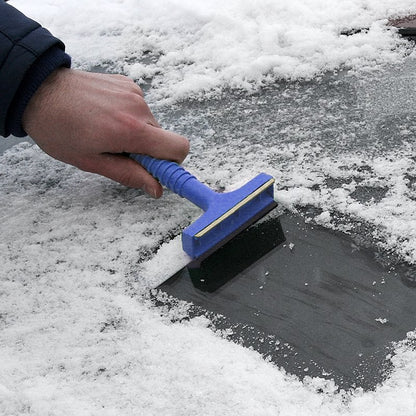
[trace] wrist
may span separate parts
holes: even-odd
[[[16,94],[8,114],[6,127],[9,133],[19,137],[27,135],[25,124],[25,114],[29,103],[40,88],[46,81],[58,68],[65,67],[70,67],[71,59],[63,50],[57,47],[53,47],[41,56],[30,69],[23,80]]]

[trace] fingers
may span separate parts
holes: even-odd
[[[123,92],[124,106],[119,106],[126,111],[120,120],[124,126],[121,138],[123,148],[113,153],[141,153],[161,159],[171,160],[180,163],[185,159],[189,151],[189,141],[184,137],[178,134],[162,129],[152,113],[149,107],[143,97],[143,92],[134,81],[129,78],[119,75],[111,75],[110,78],[113,82],[124,84],[120,91]],[[134,93],[133,95],[125,94],[129,91]]]
[[[127,148],[123,152],[145,154],[160,159],[171,160],[181,164],[188,154],[189,152],[189,141],[184,137],[180,135],[146,123],[141,123],[136,131],[132,131],[127,143],[126,144]]]
[[[141,166],[133,160],[126,156],[107,154],[103,154],[89,159],[84,163],[78,167],[86,171],[99,174],[129,187],[142,189],[153,198],[159,198],[162,196],[163,190],[159,182],[155,179]]]

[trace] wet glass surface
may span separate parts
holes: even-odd
[[[334,379],[342,389],[357,386],[369,389],[381,382],[388,372],[389,363],[386,357],[391,351],[391,342],[403,339],[416,325],[416,289],[413,284],[413,273],[410,269],[384,265],[376,260],[374,251],[360,247],[349,237],[304,222],[298,217],[284,214],[267,220],[235,239],[201,265],[190,264],[161,285],[159,289],[165,293],[194,304],[193,314],[219,314],[223,317],[213,321],[216,328],[231,328],[233,333],[229,338],[254,348],[290,373],[302,378],[307,375]],[[267,251],[267,246],[272,250],[259,259],[259,251]]]

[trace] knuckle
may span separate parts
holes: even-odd
[[[137,95],[138,94],[141,98],[144,95],[142,90],[133,80],[129,79],[129,87],[132,92]]]
[[[120,112],[117,118],[119,122],[120,129],[121,129],[120,133],[126,135],[131,136],[132,133],[143,133],[146,127],[146,123],[137,118],[137,116],[129,113],[124,112]]]
[[[147,131],[147,127],[148,127],[147,123],[141,120],[139,120],[135,119],[137,120],[132,120],[130,127],[131,130],[130,131],[137,137],[145,137]]]
[[[126,169],[119,172],[118,176],[115,180],[121,184],[128,187],[139,188],[141,188],[142,184],[142,181],[138,181],[137,172],[134,170],[130,169]]]
[[[140,112],[146,115],[152,114],[150,109],[144,98],[142,96],[135,94],[134,96],[136,101],[136,105],[137,105]]]
[[[144,97],[144,93],[142,89],[143,88],[141,88],[136,84],[134,82],[134,84],[136,88],[137,93],[142,97]]]
[[[124,108],[127,112],[131,112],[138,117],[147,118],[152,115],[151,111],[149,107],[144,99],[141,95],[137,94],[137,92],[129,90],[124,90],[121,94]]]
[[[138,94],[139,96],[142,97],[144,96],[142,89],[136,83],[133,79],[130,78],[125,76],[121,76],[120,80],[123,81],[124,81],[124,87],[126,90],[127,91],[133,94],[137,97]]]
[[[143,92],[139,85],[132,79],[127,77],[126,79],[127,79],[130,89],[135,93],[141,95],[139,96],[143,96]]]

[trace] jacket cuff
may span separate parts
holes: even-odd
[[[71,65],[71,57],[63,51],[60,47],[54,46],[37,59],[25,76],[14,98],[8,113],[6,125],[7,134],[11,134],[18,137],[23,137],[27,135],[22,126],[22,120],[23,114],[30,100],[40,86],[52,72],[61,67],[65,67],[69,68]]]

